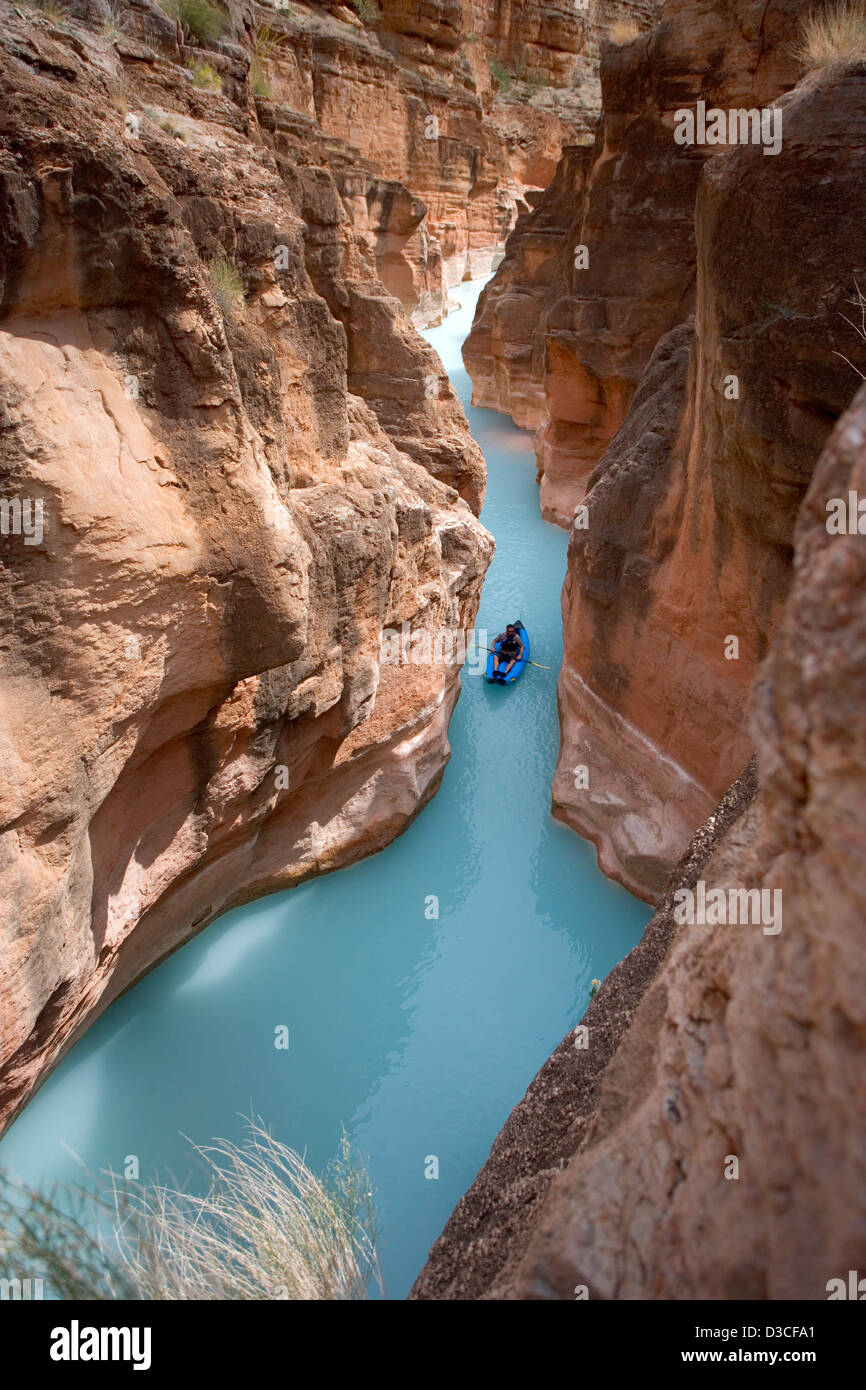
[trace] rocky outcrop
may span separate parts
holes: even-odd
[[[375,257],[379,275],[417,323],[436,323],[447,310],[449,285],[490,272],[530,188],[541,189],[551,180],[563,144],[592,129],[599,110],[598,57],[600,38],[614,17],[646,23],[652,7],[648,0],[599,0],[596,5],[503,4],[482,0],[429,0],[423,4],[397,0],[359,6],[363,21],[347,6],[299,3],[274,11],[260,4],[250,7],[248,25],[258,26],[261,71],[275,100],[315,119],[328,134],[354,150],[353,167],[337,183]]]
[[[563,115],[578,135],[592,137],[601,109],[599,62],[602,47],[612,34],[622,39],[631,38],[650,25],[658,10],[656,0],[579,0],[565,5],[547,0],[503,0],[493,5],[487,0],[464,0],[465,23],[483,43],[483,49],[497,79],[497,109],[501,117],[509,105],[526,105],[542,114],[551,110]],[[525,180],[546,188],[554,174],[553,163],[544,168],[533,166],[538,177]],[[480,85],[485,83],[483,68],[479,73]],[[515,110],[517,120],[526,118]]]
[[[791,43],[806,0],[737,5],[737,23],[732,25],[730,6],[701,0],[665,0],[656,27],[627,42],[608,42],[600,64],[604,114],[593,154],[566,149],[558,175],[533,212],[523,217],[508,241],[505,260],[479,304],[475,325],[464,351],[475,403],[507,411],[524,427],[538,429],[537,452],[543,515],[558,524],[569,527],[590,475],[622,421],[658,339],[688,317],[694,306],[696,251],[694,228],[695,199],[704,159],[718,153],[718,145],[678,145],[673,138],[674,112],[703,100],[708,107],[764,107],[796,83],[801,73]]]
[[[866,554],[863,535],[828,532],[828,504],[866,494],[866,389],[862,389],[825,448],[797,523],[793,586],[752,699],[752,734],[757,750],[757,795],[742,781],[699,835],[636,951],[613,971],[585,1016],[585,1047],[567,1037],[514,1112],[478,1180],[459,1206],[415,1287],[414,1296],[556,1299],[827,1299],[832,1281],[863,1265],[866,1215],[859,1159],[866,1137],[863,1089],[866,879],[859,854],[866,803],[862,767],[866,752]],[[760,913],[690,925],[681,919],[686,891],[701,882],[726,894],[766,893]]]
[[[848,320],[866,245],[862,228],[862,192],[866,161],[866,125],[862,113],[863,75],[855,73],[804,84],[780,102],[785,138],[780,153],[766,158],[759,146],[744,146],[705,161],[696,211],[698,265],[694,343],[687,351],[688,325],[673,331],[660,342],[625,422],[595,473],[572,533],[564,594],[565,654],[559,688],[563,741],[553,794],[555,813],[596,842],[603,868],[653,902],[691,835],[750,755],[744,714],[749,687],[772,637],[789,585],[794,522],[822,445],[866,366],[863,341]],[[781,247],[809,245],[809,259],[783,254]]]
[[[594,161],[593,146],[566,145],[550,186],[538,198],[532,211],[520,217],[506,244],[505,257],[494,278],[483,288],[472,329],[463,346],[463,358],[473,383],[473,403],[509,413],[520,428],[536,430],[546,417],[545,384],[546,325],[549,311],[563,296],[579,228],[575,214],[585,198],[587,179]]]
[[[447,722],[458,692],[457,666],[394,667],[381,659],[382,630],[392,627],[470,627],[493,542],[474,517],[483,493],[483,464],[440,365],[375,276],[365,244],[354,232],[338,188],[346,160],[311,119],[249,95],[249,51],[227,42],[204,57],[155,7],[135,7],[153,25],[148,41],[95,26],[90,9],[42,17],[2,5],[0,123],[0,581],[3,591],[0,727],[5,761],[0,838],[4,895],[0,950],[0,1123],[7,1123],[91,1020],[144,971],[229,906],[354,861],[397,836],[436,789],[448,756]]]

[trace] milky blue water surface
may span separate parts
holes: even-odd
[[[469,330],[480,281],[455,291],[463,307],[425,335],[440,353],[488,463],[489,483],[482,519],[497,539],[497,552],[484,588],[477,626],[493,634],[519,615],[530,632],[534,658],[551,669],[529,669],[512,689],[493,688],[466,672],[450,735],[453,753],[440,792],[401,838],[362,864],[231,912],[157,968],[109,1010],[70,1053],[0,1144],[0,1161],[30,1182],[82,1177],[70,1149],[92,1169],[122,1171],[126,1154],[139,1155],[142,1176],[197,1181],[183,1133],[197,1142],[242,1134],[241,1115],[259,1114],[318,1169],[337,1153],[341,1127],[367,1159],[377,1199],[386,1297],[404,1297],[449,1214],[484,1162],[493,1139],[544,1059],[585,1010],[592,977],[603,978],[639,938],[650,909],[598,873],[593,848],[550,818],[550,785],[557,755],[556,675],[562,651],[560,601],[567,535],[540,519],[531,437],[495,412],[473,409],[459,347]],[[290,1029],[289,1051],[274,1049],[274,1027]],[[424,915],[429,896],[439,897],[439,919]],[[439,1179],[424,1176],[436,1156]]]

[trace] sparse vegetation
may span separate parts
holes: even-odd
[[[265,99],[270,99],[272,95],[271,86],[258,60],[253,60],[250,65],[249,76],[249,85],[254,96]]]
[[[202,1198],[159,1185],[126,1184],[110,1174],[107,1194],[93,1188],[55,1191],[47,1195],[4,1180],[0,1186],[0,1254],[3,1265],[30,1270],[43,1280],[48,1297],[77,1300],[331,1300],[364,1299],[371,1279],[378,1279],[373,1201],[367,1171],[352,1161],[347,1139],[342,1139],[341,1156],[319,1179],[295,1152],[272,1137],[261,1125],[250,1123],[248,1139],[240,1146],[223,1139],[194,1150],[205,1167],[210,1190]]]
[[[220,92],[222,86],[220,77],[213,67],[206,63],[188,63],[187,66],[192,73],[194,85],[199,89],[215,92]]]
[[[363,23],[367,24],[371,24],[377,21],[380,17],[380,12],[377,4],[370,0],[352,0],[354,10]]]
[[[524,55],[520,55],[512,67],[488,56],[488,67],[502,94],[507,95],[512,92],[515,84],[521,84],[528,88],[547,88],[551,86],[549,77],[543,69],[528,66]]]
[[[162,131],[176,139],[186,143],[184,134],[173,120],[166,116],[159,116],[157,120],[157,124]]]
[[[208,271],[214,296],[224,316],[233,318],[243,303],[245,292],[243,283],[233,262],[224,256],[218,255],[208,262]]]
[[[173,64],[179,62],[179,54],[177,42],[163,33],[157,31],[151,23],[145,21],[144,30],[144,40],[154,57]]]
[[[866,297],[855,278],[854,282],[856,297],[845,301],[854,308],[859,322],[854,321],[840,311],[840,315],[866,344]],[[866,380],[866,376],[848,357],[834,349],[834,355],[840,356],[862,380]]]
[[[258,27],[255,38],[255,51],[260,60],[264,60],[272,56],[289,42],[289,34],[283,30],[277,29],[269,24],[263,24]]]
[[[26,7],[35,10],[51,23],[59,27],[71,18],[68,6],[61,0],[30,0]]]
[[[862,0],[843,0],[840,4],[806,16],[801,25],[800,36],[794,51],[797,58],[808,71],[866,62],[866,3]]]
[[[123,116],[127,115],[128,107],[128,97],[126,89],[118,83],[113,83],[109,88],[109,101],[112,107],[118,111]]]
[[[101,36],[112,40],[120,36],[126,30],[128,17],[122,5],[117,3],[109,5],[109,13],[100,25],[99,30]]]
[[[611,42],[618,46],[624,45],[631,42],[639,36],[641,31],[639,26],[633,21],[616,21],[609,27],[608,36]]]
[[[505,65],[489,57],[488,58],[488,67],[500,90],[506,95],[512,88],[514,79],[513,75]]]
[[[228,16],[207,0],[161,0],[162,8],[173,18],[178,19],[191,35],[200,41],[212,41],[222,37],[228,26]]]
[[[272,95],[272,89],[263,66],[266,61],[276,55],[289,41],[288,32],[276,28],[268,24],[263,24],[257,29],[255,39],[255,50],[256,56],[251,63],[249,77],[250,88],[254,96],[270,99]]]

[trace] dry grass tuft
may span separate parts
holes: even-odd
[[[223,10],[205,0],[160,0],[161,6],[170,17],[178,19],[188,32],[200,42],[209,42],[220,38],[229,27],[229,17]]]
[[[129,16],[121,3],[112,3],[109,7],[108,13],[99,26],[99,32],[102,37],[113,40],[121,36],[127,29]]]
[[[801,25],[800,36],[794,51],[796,57],[808,71],[846,66],[866,61],[866,3],[862,0],[843,0],[840,4],[806,16]]]
[[[258,59],[254,59],[251,63],[249,71],[249,84],[252,94],[256,97],[266,99],[272,99],[272,90],[271,85]]]
[[[114,1177],[107,1197],[80,1189],[59,1200],[8,1182],[0,1186],[0,1255],[4,1266],[43,1278],[47,1297],[79,1300],[345,1300],[366,1298],[371,1279],[378,1279],[372,1194],[365,1169],[353,1164],[344,1135],[340,1159],[319,1179],[293,1150],[275,1140],[262,1125],[250,1121],[244,1145],[221,1140],[195,1150],[205,1166],[211,1184],[204,1198],[163,1187],[124,1184]]]
[[[245,292],[243,283],[233,262],[224,256],[219,255],[209,260],[208,269],[213,294],[224,316],[233,319],[243,303]]]
[[[25,8],[36,12],[57,28],[61,28],[73,18],[70,8],[63,0],[25,0]]]

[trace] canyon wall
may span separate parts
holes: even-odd
[[[568,146],[551,185],[509,238],[505,261],[484,294],[464,353],[477,402],[509,411],[520,425],[537,428],[542,510],[548,519],[572,527],[563,600],[565,655],[559,686],[562,745],[553,791],[554,814],[596,843],[602,869],[654,904],[692,833],[748,759],[750,743],[744,717],[747,692],[774,629],[789,582],[793,524],[823,442],[866,368],[855,287],[866,258],[861,214],[864,143],[860,75],[819,72],[799,82],[803,66],[795,55],[801,0],[737,6],[737,24],[718,0],[668,0],[653,32],[605,50],[602,62],[604,117],[594,150]],[[757,144],[679,144],[674,138],[675,112],[701,102],[723,109],[772,108],[782,141],[772,154]]]
[[[259,65],[273,99],[315,119],[329,136],[351,148],[352,168],[336,178],[355,225],[371,247],[382,280],[419,325],[438,322],[448,307],[448,286],[490,272],[530,188],[541,189],[552,179],[563,144],[591,131],[599,111],[598,58],[600,38],[616,15],[645,24],[653,6],[646,0],[594,0],[585,6],[539,3],[513,4],[490,0],[372,0],[357,7],[298,3],[277,8],[250,5],[247,23],[261,35]]]
[[[730,5],[703,0],[665,0],[657,25],[629,41],[605,44],[601,66],[603,114],[593,151],[567,147],[553,183],[511,234],[502,267],[482,298],[463,356],[473,380],[473,403],[509,412],[520,426],[538,430],[537,449],[543,515],[568,528],[592,471],[622,421],[657,341],[693,312],[696,279],[695,200],[704,159],[718,154],[718,145],[678,145],[673,138],[674,112],[703,100],[709,107],[763,107],[796,83],[802,70],[793,52],[798,20],[808,7],[804,0],[737,3],[734,24]]]
[[[0,1126],[8,1123],[63,1052],[122,989],[227,907],[374,853],[402,831],[436,789],[448,756],[447,723],[459,690],[457,664],[404,668],[382,661],[384,629],[471,627],[493,542],[476,518],[484,490],[484,466],[440,363],[378,280],[339,192],[346,161],[312,119],[250,94],[250,52],[237,44],[204,56],[156,6],[136,5],[143,33],[102,23],[98,6],[41,15],[2,3],[0,20],[0,582],[2,586],[2,923],[0,927]],[[200,75],[205,56],[220,69],[221,90]]]
[[[862,1157],[866,1143],[866,1012],[866,875],[861,854],[866,816],[866,553],[863,533],[828,533],[828,502],[866,497],[866,386],[831,434],[795,526],[794,582],[751,701],[751,732],[758,756],[694,838],[640,944],[607,978],[577,1029],[563,1041],[512,1113],[478,1179],[457,1207],[413,1291],[414,1298],[825,1300],[834,1281],[863,1266],[866,1226]],[[727,895],[759,890],[772,910],[753,917],[691,925],[674,914],[701,883]]]
[[[863,210],[866,145],[862,73],[809,79],[778,103],[785,122],[782,151],[770,158],[752,144],[705,161],[696,204],[697,282],[694,327],[682,324],[659,342],[625,421],[590,480],[584,511],[572,529],[564,597],[565,655],[559,685],[562,743],[553,793],[555,813],[596,842],[602,867],[654,903],[686,842],[748,758],[752,744],[744,715],[749,688],[772,637],[790,583],[792,538],[798,510],[831,425],[850,401],[866,362],[866,344],[849,320],[866,257]]]

